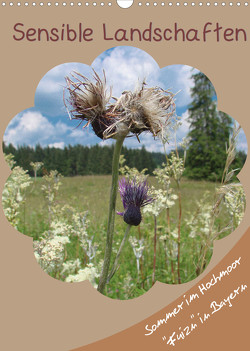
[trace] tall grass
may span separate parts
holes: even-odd
[[[178,239],[166,237],[168,222],[166,212],[162,211],[157,219],[157,226],[158,238],[156,248],[156,256],[155,271],[153,275],[154,263],[154,239],[155,227],[154,216],[144,215],[140,226],[131,228],[130,236],[139,239],[144,238],[144,245],[139,274],[137,267],[137,261],[133,251],[133,247],[127,241],[119,261],[119,269],[107,286],[105,293],[112,298],[125,299],[139,296],[152,286],[152,279],[171,284],[177,283],[177,253],[175,245]],[[66,203],[78,212],[87,212],[88,223],[87,230],[89,238],[93,236],[93,240],[97,245],[97,253],[93,261],[94,266],[102,259],[105,242],[105,234],[107,222],[108,195],[111,181],[110,176],[81,176],[83,177],[61,178],[61,185],[55,199],[55,205],[61,207]],[[18,230],[26,234],[32,236],[35,240],[39,240],[44,232],[49,230],[49,215],[47,202],[42,192],[41,187],[44,182],[43,178],[37,178],[26,191],[26,201],[20,206]],[[199,235],[194,239],[189,237],[190,230],[184,219],[180,228],[181,232],[181,247],[180,278],[182,283],[192,280],[197,276],[196,266],[199,260],[200,242]],[[191,181],[184,178],[182,182],[182,213],[183,219],[188,218],[197,207],[197,200],[201,199],[207,193],[207,201],[212,201],[217,184],[204,181]],[[78,256],[82,266],[86,266],[89,261],[85,251],[79,245],[77,238],[73,237],[67,247],[67,260],[73,260]],[[114,246],[114,253],[117,252],[125,231],[126,226],[121,217],[117,216],[115,221]],[[178,224],[179,207],[177,201],[171,209],[171,215],[170,234]],[[217,220],[218,229],[224,227],[228,221],[228,215],[224,209]],[[148,183],[157,187],[156,177],[149,177]],[[210,259],[212,254],[212,247],[206,254],[206,266]],[[121,201],[118,197],[118,210],[122,210]]]

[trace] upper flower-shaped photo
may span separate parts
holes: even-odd
[[[3,208],[8,221],[20,232],[33,238],[35,256],[42,269],[52,277],[69,283],[87,280],[101,293],[114,299],[129,299],[137,297],[147,291],[158,281],[168,284],[181,284],[194,279],[205,270],[212,256],[214,241],[221,239],[235,230],[243,218],[246,204],[244,191],[236,176],[243,166],[247,155],[247,144],[244,132],[235,120],[226,113],[218,110],[216,92],[209,78],[197,69],[186,65],[172,65],[160,68],[151,56],[137,48],[123,46],[109,49],[96,58],[91,66],[80,63],[66,63],[55,67],[45,74],[37,86],[34,106],[20,113],[10,121],[3,138],[3,152],[12,172],[5,185],[2,195]]]

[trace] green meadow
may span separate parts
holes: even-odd
[[[98,229],[104,227],[106,223],[109,203],[109,197],[111,180],[111,176],[107,175],[95,175],[91,176],[87,176],[65,177],[60,180],[62,184],[57,194],[56,199],[57,204],[67,204],[74,207],[78,211],[88,211],[88,218],[90,221],[91,232],[98,236]],[[44,179],[38,177],[26,191],[26,203],[21,207],[20,214],[20,228],[27,234],[37,239],[46,228],[48,213],[47,204],[41,188]],[[184,218],[192,211],[196,210],[197,204],[207,190],[210,194],[209,199],[213,200],[214,193],[218,184],[213,182],[201,181],[194,181],[183,178],[181,187],[182,201],[182,213]],[[177,220],[178,216],[178,202],[170,209],[174,224]],[[122,212],[122,205],[119,193],[117,194],[117,210]],[[147,182],[151,185],[158,186],[154,177],[149,177]],[[116,219],[116,224],[123,224],[122,218],[118,215]],[[164,223],[164,212],[160,215],[162,226]],[[173,183],[173,187],[176,191],[176,187]]]
[[[171,232],[175,232],[179,222],[179,203],[177,199],[174,206],[169,209],[169,215],[170,235],[168,231],[168,219],[166,209],[155,219],[153,215],[145,214],[139,227],[132,227],[129,236],[144,240],[143,243],[144,249],[138,265],[133,249],[129,241],[126,242],[120,258],[118,270],[106,287],[105,294],[111,298],[124,299],[137,297],[149,290],[153,283],[152,279],[154,254],[156,259],[155,280],[170,284],[177,284],[177,239],[171,236]],[[96,255],[92,261],[94,265],[98,266],[103,258],[105,245],[111,176],[81,176],[60,178],[61,184],[54,198],[54,206],[61,207],[66,204],[73,207],[77,212],[87,212],[87,232],[89,237],[93,237],[93,241],[97,247]],[[180,270],[181,284],[194,279],[200,272],[197,268],[201,253],[205,252],[202,271],[208,263],[212,254],[212,244],[204,251],[203,244],[198,231],[195,238],[190,237],[190,230],[185,221],[198,210],[197,201],[201,200],[204,194],[208,192],[207,201],[213,203],[217,184],[205,181],[193,181],[183,178],[181,186],[181,235],[180,258]],[[26,200],[20,208],[18,230],[38,241],[44,232],[49,229],[50,215],[48,209],[48,203],[41,188],[44,182],[43,178],[33,179],[32,183],[25,191]],[[86,253],[79,245],[77,238],[73,237],[67,247],[67,253],[65,260],[79,258],[83,267],[89,263]],[[117,215],[115,221],[115,229],[113,241],[113,261],[125,232],[126,226],[121,216]],[[216,220],[217,229],[225,227],[228,220],[227,215],[223,210]],[[122,211],[123,209],[119,193],[117,197],[117,210]],[[156,177],[148,177],[148,183],[157,187]],[[156,252],[154,252],[154,240],[156,232]],[[54,275],[58,280],[64,277]],[[178,193],[173,183],[174,193]]]

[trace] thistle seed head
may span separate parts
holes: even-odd
[[[109,92],[106,87],[105,72],[103,81],[94,70],[93,78],[93,82],[81,74],[76,72],[72,73],[71,78],[66,76],[67,88],[70,97],[67,101],[71,107],[68,111],[71,118],[80,120],[81,122],[86,121],[85,126],[91,124],[96,135],[103,139],[125,137],[135,133],[138,137],[142,132],[147,131],[152,133],[154,137],[159,136],[162,140],[166,139],[167,131],[171,125],[175,120],[175,111],[174,94],[170,92],[157,87],[148,88],[145,82],[133,92],[129,91],[123,92],[120,98],[112,98],[116,101],[110,104],[111,94],[111,88]]]
[[[67,89],[69,93],[69,98],[64,102],[69,114],[70,118],[79,120],[81,125],[82,121],[86,121],[85,127],[91,124],[96,135],[103,139],[105,130],[114,123],[115,119],[112,115],[110,115],[107,106],[111,97],[111,89],[109,92],[106,86],[106,78],[104,73],[104,79],[102,80],[94,70],[93,79],[93,83],[88,78],[77,72],[73,72],[70,77],[66,77]],[[67,105],[71,107],[69,109]]]
[[[113,112],[120,116],[119,120],[126,124],[130,132],[138,135],[145,131],[149,131],[155,136],[161,136],[166,128],[173,122],[175,114],[175,110],[174,95],[170,92],[157,87],[147,88],[145,83],[143,83],[141,88],[136,90],[135,92],[128,91],[123,93],[113,106]]]

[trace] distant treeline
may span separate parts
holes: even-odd
[[[3,144],[3,149],[4,153],[13,155],[17,165],[28,171],[31,176],[35,175],[30,164],[32,162],[43,162],[43,166],[38,172],[38,176],[43,174],[52,170],[56,170],[64,176],[90,175],[105,174],[111,174],[113,146],[103,146],[95,145],[90,147],[81,145],[67,146],[62,149],[50,147],[42,147],[39,145],[33,148],[28,146],[20,146],[16,148],[11,144],[7,145]],[[125,156],[127,166],[131,167],[135,167],[140,171],[146,167],[148,170],[147,174],[152,174],[155,168],[160,167],[163,162],[167,162],[164,153],[149,152],[143,147],[140,149],[129,149],[123,146],[121,154]],[[241,169],[246,159],[246,155],[243,151],[239,151],[233,164],[232,169]],[[185,166],[186,170],[184,175],[191,178],[188,162]],[[222,174],[226,160],[222,160],[220,169],[217,174]],[[219,180],[220,176],[206,179],[213,180]],[[179,148],[179,155],[183,156],[183,151]],[[204,177],[196,177],[196,179],[204,179]],[[204,165],[200,165],[201,170]]]
[[[111,174],[113,146],[102,146],[97,145],[89,147],[81,145],[69,146],[64,147],[64,149],[37,146],[33,148],[28,146],[20,146],[16,148],[11,144],[7,145],[3,144],[3,151],[7,154],[13,154],[16,164],[29,171],[30,176],[35,175],[29,162],[43,162],[43,167],[38,173],[38,175],[42,175],[42,173],[47,171],[56,170],[65,176],[87,175],[96,174]],[[147,152],[144,146],[142,149],[128,149],[124,146],[121,153],[125,156],[126,164],[130,167],[135,167],[140,171],[145,168],[147,168],[149,174],[152,174],[153,170],[167,160],[166,159],[163,153]]]

